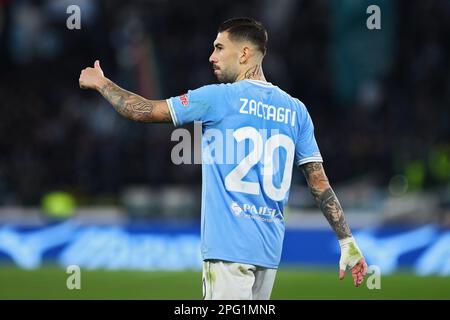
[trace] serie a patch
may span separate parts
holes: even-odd
[[[188,96],[187,94],[182,94],[184,95],[179,96],[179,98],[181,102],[182,105],[187,107],[189,105],[189,101]]]

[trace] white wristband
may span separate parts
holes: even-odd
[[[346,245],[350,243],[356,243],[356,242],[353,236],[350,237],[349,237],[342,239],[338,240],[341,248]]]

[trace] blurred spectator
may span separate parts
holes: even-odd
[[[81,30],[68,30],[65,25],[67,15],[62,1],[0,1],[0,91],[2,116],[0,123],[0,204],[38,204],[43,193],[56,189],[69,189],[88,202],[96,196],[108,195],[114,197],[127,185],[140,183],[155,186],[166,184],[201,184],[200,166],[175,167],[170,160],[172,125],[142,125],[122,118],[95,93],[78,89],[78,77],[81,70],[99,58],[107,76],[129,90],[157,99],[166,98],[215,81],[208,60],[219,23],[232,16],[252,16],[267,24],[269,31],[269,47],[266,63],[268,80],[296,96],[306,104],[315,123],[317,139],[325,159],[325,165],[332,181],[346,181],[365,174],[376,176],[379,184],[386,184],[393,175],[406,172],[410,162],[425,162],[423,188],[449,182],[448,175],[429,174],[438,170],[429,165],[430,154],[437,146],[449,143],[450,64],[450,2],[444,0],[424,1],[396,1],[391,15],[382,16],[382,30],[370,32],[392,32],[390,46],[385,53],[387,61],[368,60],[362,59],[368,69],[383,65],[382,69],[362,82],[350,80],[356,90],[343,101],[333,81],[337,72],[333,66],[334,38],[337,5],[343,12],[351,2],[317,1],[283,1],[283,5],[271,15],[271,2],[250,1],[245,4],[231,5],[226,1],[206,2],[194,5],[179,1],[137,1],[131,4],[119,1],[73,1],[81,7]],[[365,45],[373,34],[364,29]],[[355,24],[352,28],[365,28],[365,20],[362,25]],[[357,69],[351,58],[346,63]],[[296,172],[295,181],[303,181]]]

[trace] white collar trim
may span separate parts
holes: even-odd
[[[264,81],[258,80],[248,79],[244,79],[247,81],[249,81],[255,84],[266,86],[275,86],[272,83]]]

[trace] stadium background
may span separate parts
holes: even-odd
[[[295,171],[286,218],[287,230],[282,262],[273,293],[274,299],[396,299],[450,298],[450,150],[449,138],[450,66],[450,2],[444,0],[422,1],[311,0],[253,1],[235,3],[228,1],[112,1],[52,1],[0,0],[0,299],[82,299],[201,299],[200,257],[198,253],[201,165],[174,165],[171,160],[173,126],[138,124],[122,118],[96,93],[78,89],[79,71],[99,58],[106,75],[127,89],[155,99],[167,98],[215,81],[208,59],[218,24],[231,16],[251,16],[263,22],[269,31],[269,47],[264,66],[267,79],[305,102],[316,126],[316,137],[325,160],[326,170],[344,208],[348,220],[370,265],[378,266],[381,272],[381,290],[354,289],[348,277],[343,283],[337,280],[338,247],[332,232],[314,204],[300,173]],[[67,290],[66,266],[76,264],[81,267],[81,290]],[[81,31],[66,28],[67,6],[74,4],[81,8]],[[374,3],[381,8],[381,30],[368,30],[366,8]]]

